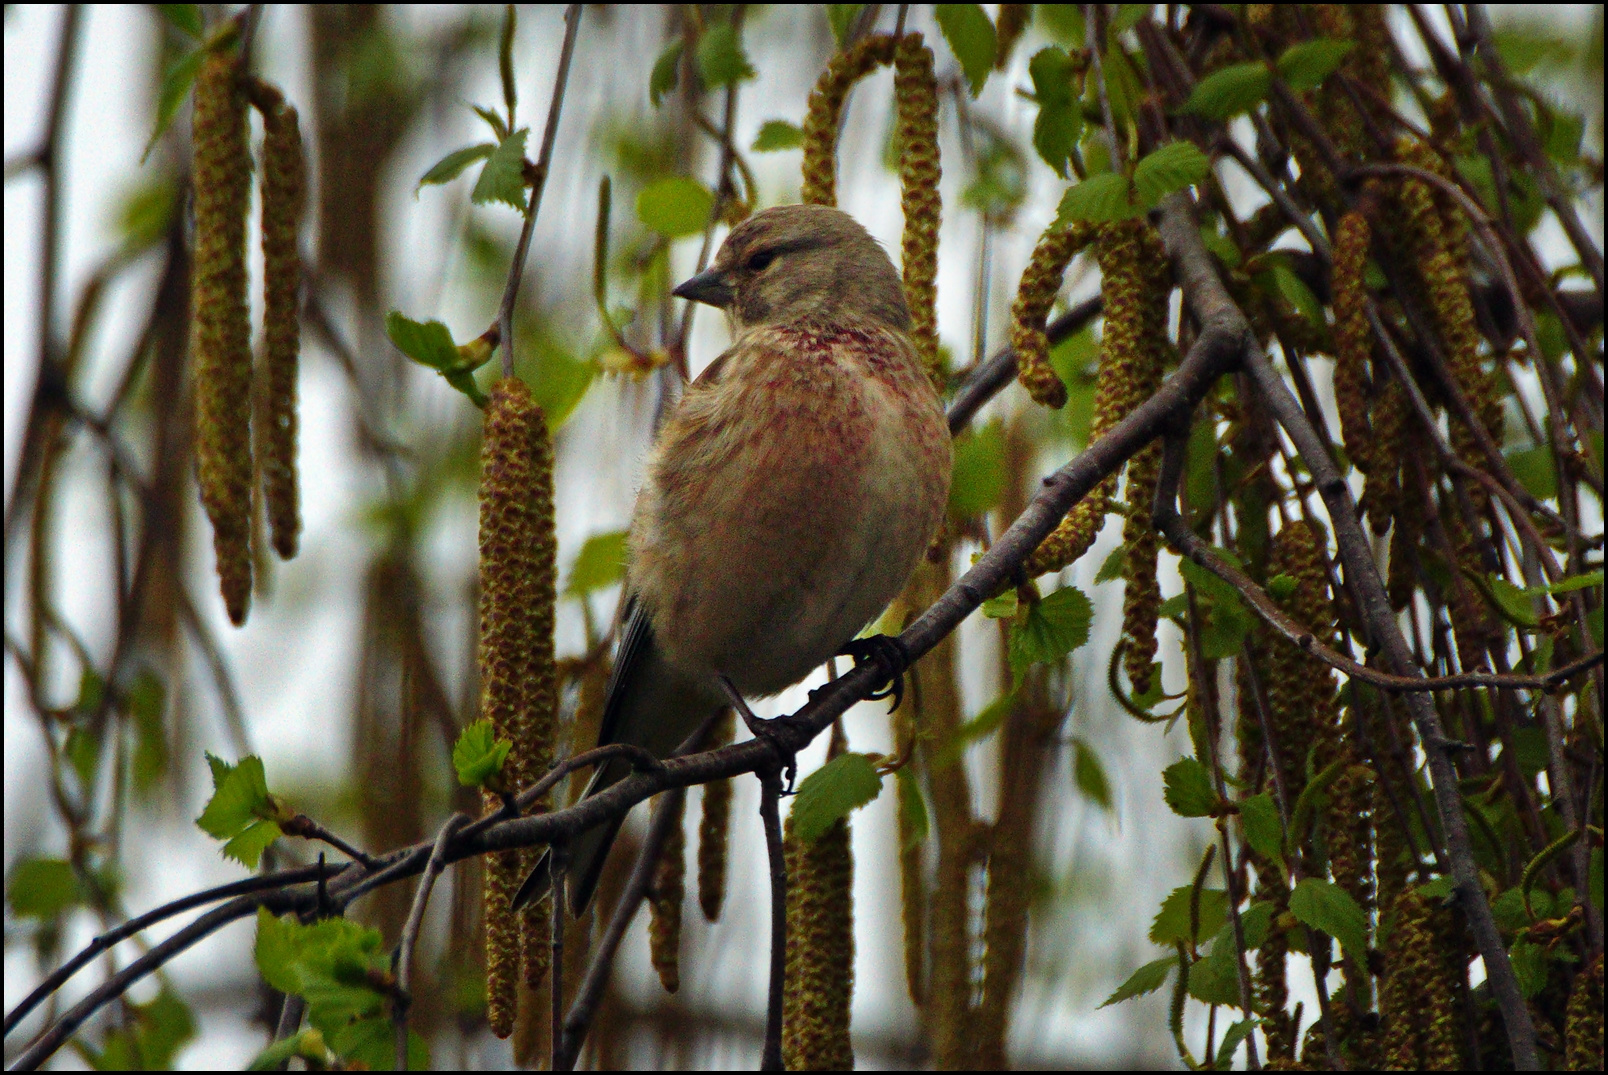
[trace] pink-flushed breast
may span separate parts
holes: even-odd
[[[844,326],[772,325],[749,331],[693,385],[660,435],[633,522],[631,584],[649,611],[658,643],[670,663],[697,677],[725,674],[747,695],[773,694],[805,677],[876,616],[899,591],[942,520],[951,472],[950,438],[938,398],[904,335],[872,322]]]

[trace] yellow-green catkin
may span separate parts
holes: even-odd
[[[936,386],[943,388],[944,376],[939,364],[935,315],[938,233],[941,214],[939,183],[941,174],[937,136],[937,94],[932,51],[924,45],[920,34],[905,33],[895,48],[895,91],[901,154],[899,166],[904,227],[901,245],[904,289],[911,316],[910,335]]]
[[[297,112],[273,85],[254,79],[250,93],[263,117],[265,130],[261,182],[264,271],[264,349],[256,435],[263,492],[274,548],[283,560],[295,557],[301,527],[296,456],[298,432],[297,385],[300,332],[298,304],[301,272],[298,240],[305,207],[306,168]]]
[[[1288,641],[1264,631],[1263,653],[1270,722],[1274,742],[1270,744],[1288,795],[1296,795],[1304,784],[1307,755],[1312,752],[1315,771],[1338,759],[1339,725],[1334,683],[1330,668]],[[1327,580],[1321,550],[1310,526],[1295,520],[1275,534],[1269,550],[1268,576],[1288,576],[1294,588],[1276,602],[1320,642],[1332,643],[1333,615],[1327,592]]]
[[[1380,1063],[1383,1068],[1401,1070],[1461,1070],[1454,983],[1450,979],[1449,959],[1455,961],[1457,953],[1441,951],[1442,931],[1435,919],[1438,910],[1430,902],[1409,889],[1398,896],[1394,904],[1395,922],[1385,956],[1386,974],[1380,993]]]
[[[485,412],[480,499],[480,642],[481,716],[491,721],[496,735],[514,743],[502,775],[505,789],[514,792],[551,765],[555,691],[552,632],[554,596],[554,540],[552,506],[552,448],[543,414],[522,381],[507,378],[493,386]],[[533,849],[491,855],[486,866],[487,978],[488,1022],[501,1038],[512,1032],[516,1011],[515,985],[523,964],[526,983],[535,985],[545,975],[551,948],[547,940],[550,894],[518,917],[510,909],[512,894],[538,857]],[[488,809],[500,805],[500,798],[488,791],[485,796]]]
[[[1604,1070],[1603,956],[1599,956],[1576,976],[1567,1008],[1565,1032],[1565,1066],[1567,1070]]]
[[[231,44],[210,47],[196,76],[193,119],[195,247],[192,283],[192,346],[196,397],[196,448],[198,481],[203,505],[212,526],[220,587],[231,622],[242,625],[248,614],[252,580],[251,544],[253,467],[251,438],[252,374],[245,246],[252,169],[246,99],[241,82],[241,60]]]
[[[896,42],[892,35],[876,34],[864,38],[847,50],[834,55],[809,96],[803,128],[803,171],[801,201],[811,204],[836,205],[836,150],[842,107],[849,91],[855,83],[877,67],[892,62]]]
[[[1145,264],[1145,232],[1150,226],[1144,221],[1133,220],[1101,225],[1094,245],[1101,272],[1104,315],[1101,356],[1089,441],[1096,441],[1153,391],[1160,378],[1159,366],[1146,347],[1152,337],[1145,297],[1154,279]],[[1100,530],[1118,479],[1114,473],[1101,481],[1069,513],[1027,561],[1026,571],[1030,577],[1064,568],[1085,554]]]
[[[1036,403],[1056,409],[1063,407],[1067,401],[1067,388],[1048,362],[1049,344],[1044,330],[1047,315],[1060,288],[1065,270],[1071,259],[1093,239],[1093,227],[1078,222],[1068,229],[1051,225],[1040,238],[1023,273],[1011,311],[1009,338],[1018,363],[1018,380]]]
[[[682,912],[685,896],[685,866],[684,797],[677,797],[674,801],[667,800],[664,808],[673,808],[677,815],[671,823],[663,851],[656,865],[649,901],[650,913],[649,937],[651,961],[665,990],[673,994],[679,990],[679,953],[682,930]]]
[[[918,820],[926,816],[917,768],[913,763],[916,724],[909,711],[894,717],[897,756],[906,760],[906,766],[897,777],[899,858],[904,960],[908,993],[913,1004],[920,1009],[926,1002],[927,905],[924,834],[918,828]]]
[[[1289,998],[1286,969],[1289,946],[1284,928],[1276,924],[1255,954],[1256,965],[1252,983],[1254,1008],[1265,1020],[1263,1024],[1269,1066],[1294,1060],[1297,1028],[1287,1008]],[[1288,890],[1275,870],[1261,871],[1256,890],[1256,900],[1273,903],[1275,920],[1287,911]]]
[[[727,855],[732,787],[731,779],[721,779],[704,784],[703,789],[698,851],[698,891],[701,910],[708,921],[718,921],[726,890]],[[734,734],[734,715],[729,709],[716,725],[711,748],[726,745],[732,741]]]
[[[1367,296],[1365,273],[1372,233],[1367,219],[1361,212],[1353,211],[1343,216],[1336,227],[1333,245],[1332,289],[1335,318],[1333,333],[1335,355],[1334,392],[1343,438],[1349,458],[1367,475],[1375,469],[1373,432],[1369,417],[1369,370],[1372,352],[1372,338],[1366,310]]]
[[[1502,394],[1495,375],[1481,368],[1480,337],[1467,284],[1467,224],[1446,194],[1415,178],[1403,178],[1394,187],[1412,267],[1440,338],[1450,376],[1471,405],[1476,417],[1495,443],[1502,444]],[[1422,143],[1404,140],[1397,146],[1398,161],[1442,176],[1447,171],[1437,152]],[[1472,465],[1484,466],[1484,457],[1473,434],[1461,421],[1452,421],[1451,440],[1460,457]],[[1488,494],[1475,482],[1468,490],[1477,507],[1482,509]]]
[[[852,894],[853,868],[848,821],[839,819],[812,843],[805,844],[795,833],[791,814],[785,826],[784,845],[788,881],[787,904],[787,935],[782,1046],[784,1065],[791,1070],[851,1070],[854,1063],[850,1027],[854,952]]]

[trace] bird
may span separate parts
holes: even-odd
[[[732,229],[710,267],[674,288],[673,295],[724,310],[733,343],[688,386],[651,450],[630,528],[619,648],[606,692],[598,744],[633,743],[664,759],[728,704],[721,677],[745,698],[775,696],[839,653],[866,654],[850,644],[902,589],[943,522],[952,470],[951,440],[940,399],[910,337],[911,319],[900,278],[883,247],[849,214],[823,205],[797,204],[763,209]],[[569,907],[578,916],[590,901],[621,818],[575,836],[568,850]],[[631,762],[617,757],[597,768],[584,795],[595,796],[630,773]],[[549,870],[545,855],[514,897],[516,908],[546,892]]]

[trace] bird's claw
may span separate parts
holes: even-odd
[[[767,743],[780,761],[782,773],[786,778],[783,796],[792,794],[797,771],[796,753],[785,745],[775,730],[777,726],[792,722],[794,718],[787,716],[766,720],[754,714],[728,677],[721,675],[718,680],[727,698],[753,736]]]
[[[904,685],[902,677],[912,662],[901,639],[894,636],[882,634],[852,640],[839,649],[838,654],[853,657],[856,669],[868,664],[874,664],[886,677],[886,683],[868,696],[870,700],[893,697],[889,712],[896,711],[902,701]]]

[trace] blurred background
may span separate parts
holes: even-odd
[[[6,498],[5,867],[40,858],[92,861],[106,898],[41,918],[6,907],[5,1006],[116,918],[246,874],[192,823],[211,791],[203,754],[263,756],[271,790],[370,851],[425,839],[463,799],[446,755],[475,706],[474,633],[479,415],[465,397],[395,352],[382,327],[387,310],[444,322],[461,342],[493,322],[520,221],[507,205],[471,206],[472,175],[419,190],[418,178],[450,151],[488,138],[470,105],[498,106],[498,7],[266,7],[252,65],[299,107],[314,180],[302,247],[311,261],[301,375],[302,553],[288,564],[263,555],[250,622],[234,629],[223,611],[187,451],[188,394],[160,296],[183,262],[172,223],[188,160],[188,104],[144,159],[164,74],[186,42],[152,7],[83,8],[62,125],[56,234],[44,222],[48,184],[28,160],[46,131],[66,12],[57,6],[7,5],[5,19],[5,494]],[[585,543],[625,528],[658,410],[675,396],[673,366],[648,371],[641,357],[665,348],[684,312],[666,291],[698,268],[702,235],[668,240],[637,217],[637,193],[672,175],[715,184],[719,149],[697,117],[720,123],[725,98],[685,75],[654,104],[649,74],[689,14],[677,7],[587,5],[516,322],[521,369],[555,426],[560,594]],[[986,823],[1012,780],[1040,782],[1029,950],[1009,1038],[1013,1066],[1150,1068],[1176,1065],[1163,992],[1099,1008],[1135,967],[1165,954],[1145,936],[1157,904],[1193,874],[1213,830],[1161,809],[1161,768],[1190,749],[1184,728],[1130,721],[1108,694],[1105,664],[1120,631],[1120,583],[1093,580],[1121,533],[1116,524],[1067,576],[1095,601],[1093,635],[1055,687],[1069,713],[1042,773],[1005,771],[998,735],[976,735],[964,749],[972,810]],[[943,169],[938,328],[951,370],[961,371],[1002,347],[1016,280],[1065,185],[1033,155],[1027,59],[1059,30],[1041,11],[1004,70],[973,100],[925,5],[907,15],[937,55]],[[769,901],[754,779],[736,782],[726,911],[714,925],[688,909],[679,993],[666,994],[648,962],[644,913],[623,946],[613,987],[615,1058],[629,1066],[752,1066],[763,1034]],[[889,792],[855,814],[855,1049],[861,1067],[909,1067],[928,1055],[904,981],[895,797]],[[741,39],[755,77],[738,85],[732,141],[753,177],[757,208],[799,200],[799,150],[750,151],[767,120],[801,124],[808,90],[837,46],[822,6],[759,5],[745,11]],[[182,1068],[240,1067],[263,1047],[271,1024],[243,921],[171,963],[168,983],[194,1008],[195,1032],[172,1058]],[[437,1066],[505,1067],[512,1056],[483,1026],[469,945],[479,873],[459,868],[439,888],[419,967],[433,992],[417,1009]],[[38,385],[41,317],[71,349],[75,397],[92,414],[119,413],[123,457],[82,426],[68,427],[49,496],[50,563],[33,565],[13,514],[26,419]],[[882,70],[853,93],[840,148],[839,202],[896,255],[902,223],[892,145],[891,72]],[[1601,7],[1495,8],[1497,23],[1530,49],[1540,83],[1588,110],[1587,148],[1601,158]],[[989,403],[973,427],[1012,437],[983,512],[989,534],[1007,525],[1034,482],[1082,446],[1088,413],[1047,414],[1013,386]],[[563,32],[562,7],[520,7],[515,53],[520,123],[539,139]],[[997,624],[974,616],[958,632],[963,713],[975,718],[1005,687]],[[578,659],[609,630],[619,585],[586,589],[583,578],[559,601],[558,656]],[[598,184],[612,179],[608,302],[630,351],[602,327],[592,291]],[[60,736],[59,714],[101,712],[109,668],[115,696],[145,698],[79,754]],[[727,344],[723,319],[706,308],[693,315],[685,352],[693,376]],[[892,751],[886,707],[870,703],[845,718],[851,750]],[[133,550],[132,495],[108,476],[115,465],[149,483],[162,515]],[[411,884],[365,900],[356,916],[395,937]],[[147,557],[183,567],[144,588],[137,611],[117,597]],[[1167,690],[1183,684],[1178,634],[1164,625],[1160,647]],[[764,716],[796,710],[825,673],[756,708]],[[1086,364],[1096,337],[1085,333],[1060,351],[1058,366]],[[954,547],[962,571],[987,535],[975,524]],[[1098,293],[1093,272],[1070,277],[1065,304]],[[306,844],[282,840],[279,862],[310,860]],[[1163,594],[1179,591],[1173,558],[1163,557]],[[824,740],[800,759],[802,774],[821,764]],[[89,970],[64,992],[76,999],[99,977]],[[694,844],[700,792],[692,791],[686,822]],[[861,15],[890,31],[894,7]],[[29,594],[49,593],[42,630]],[[1601,205],[1585,206],[1600,236]]]

